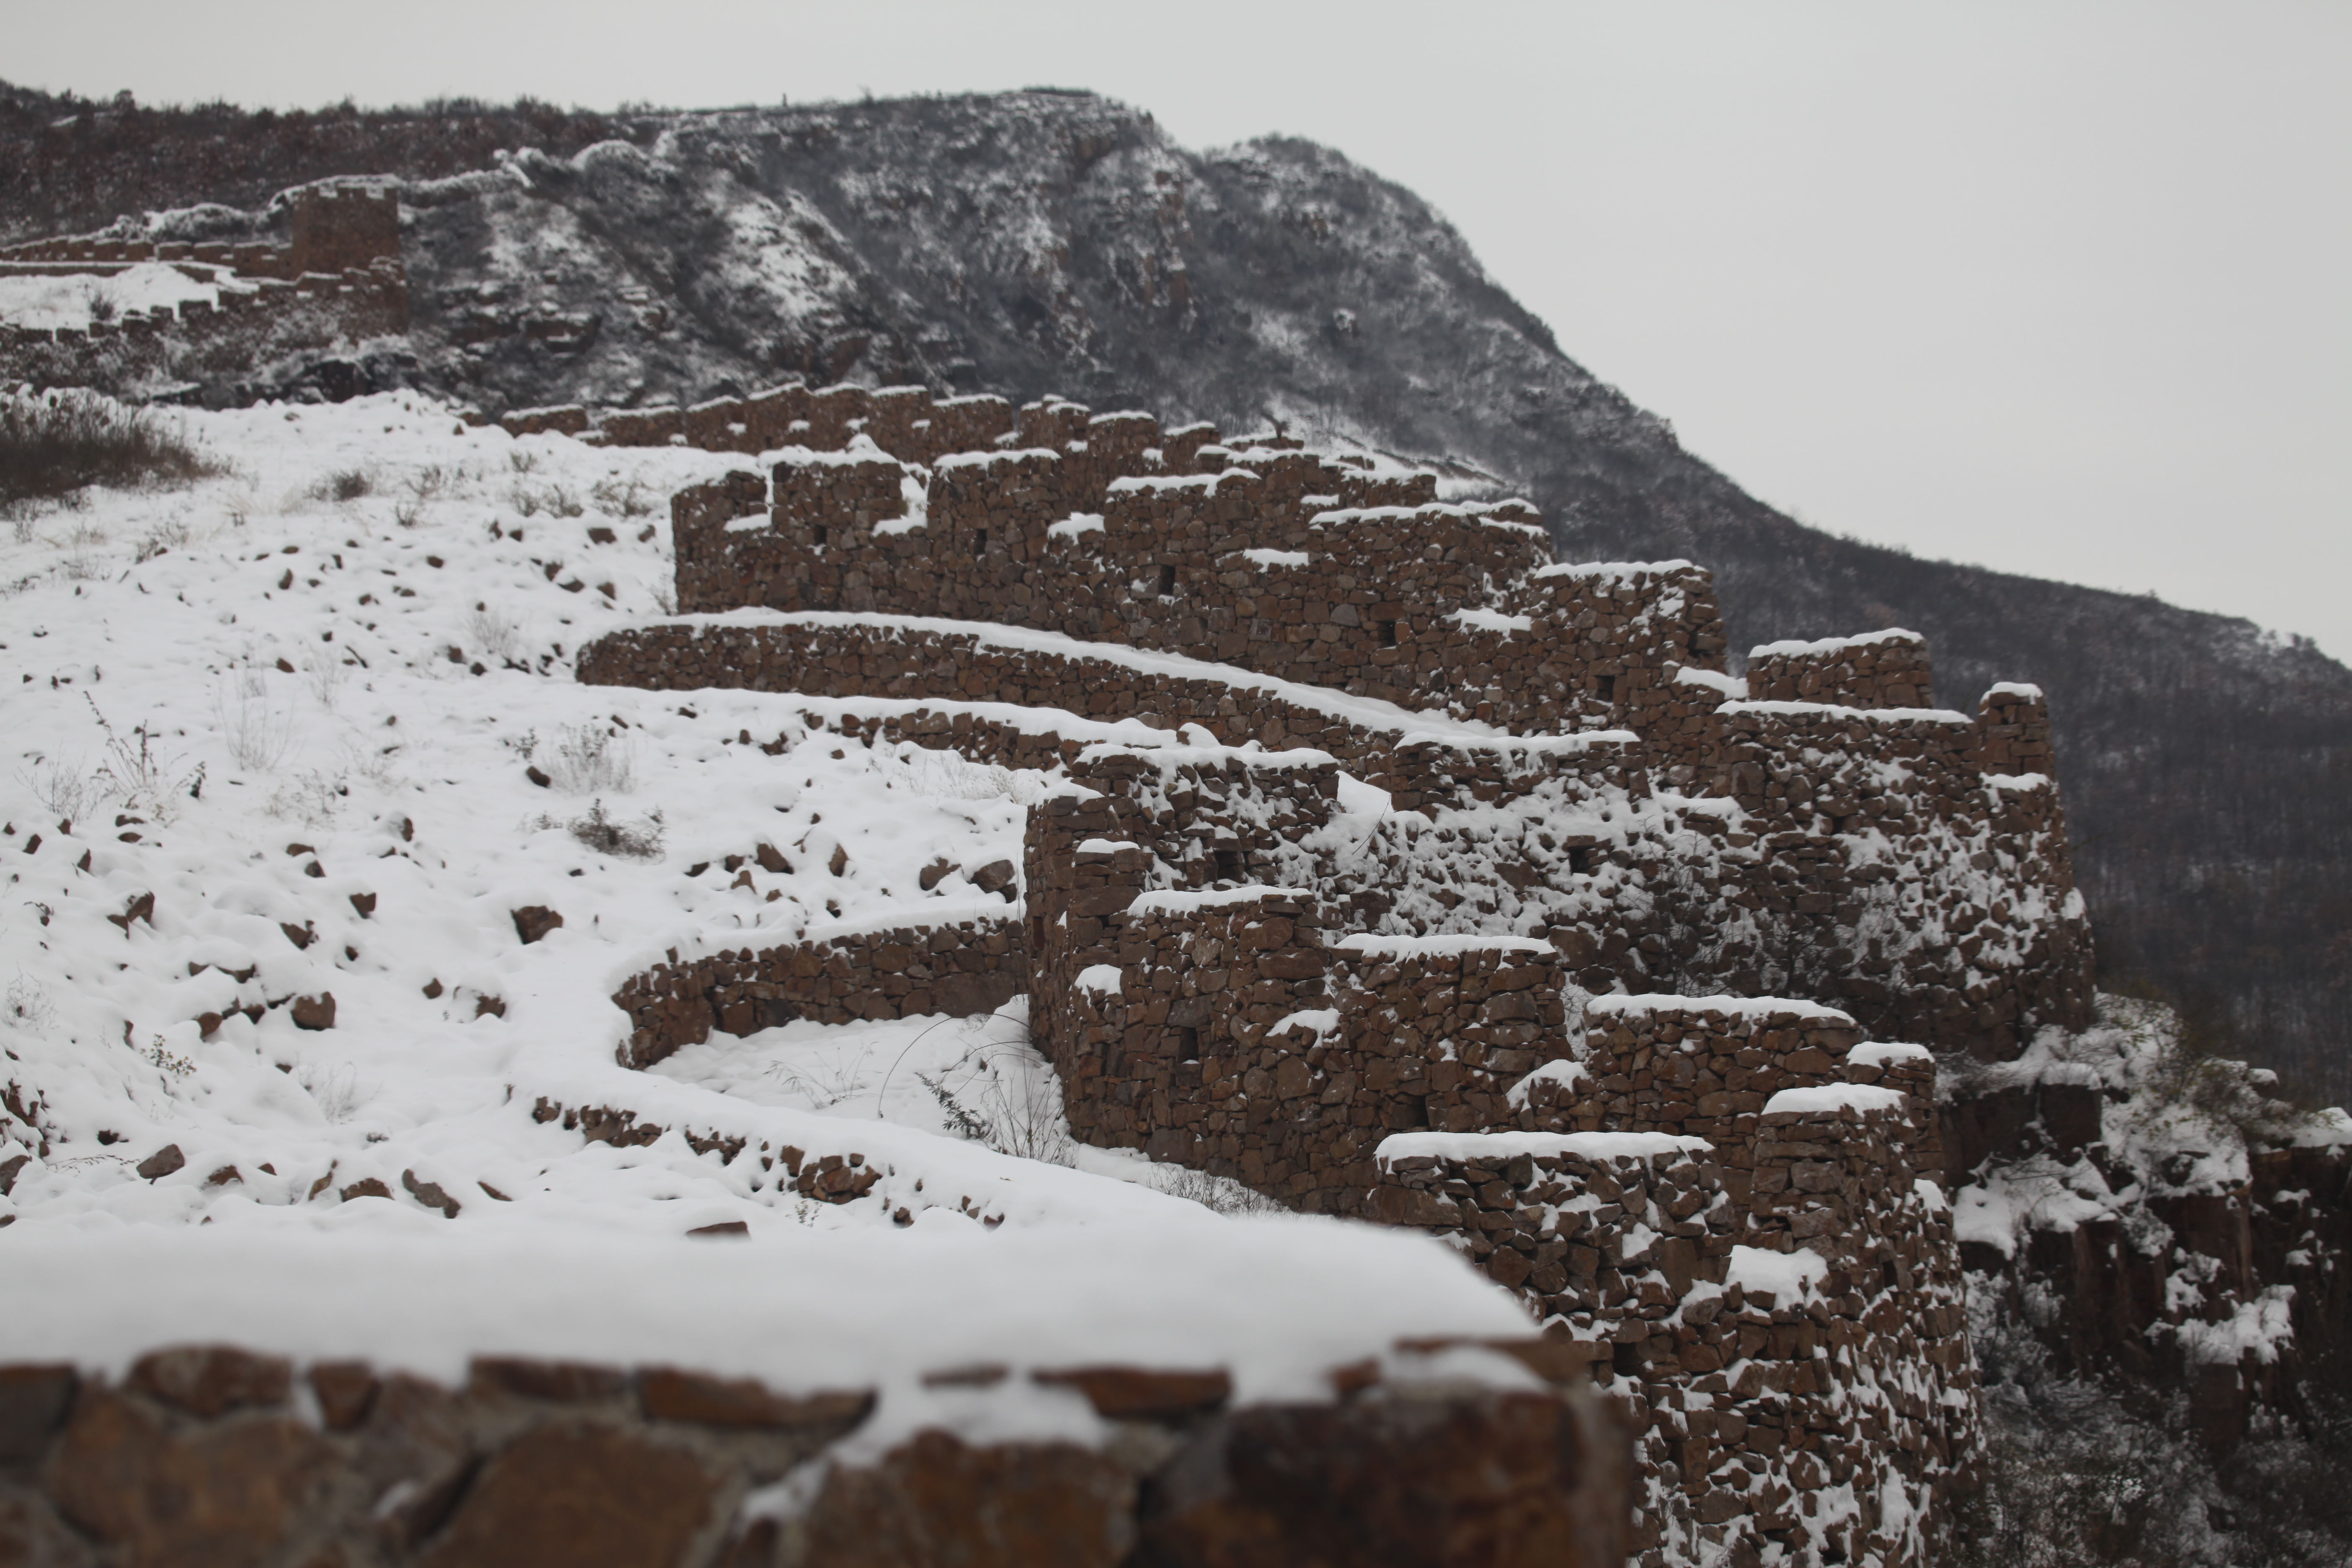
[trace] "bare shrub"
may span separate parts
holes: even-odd
[[[292,712],[280,712],[272,708],[258,673],[249,672],[234,695],[225,687],[215,689],[215,712],[221,733],[234,763],[242,771],[257,773],[271,770],[284,758],[295,734]]]
[[[103,574],[104,563],[101,552],[108,541],[108,536],[103,530],[89,523],[77,523],[66,541],[67,555],[63,569],[66,576],[72,581],[86,581]]]
[[[201,454],[175,429],[168,429],[150,411],[128,407],[92,394],[61,391],[37,395],[0,395],[0,504],[65,496],[91,485],[120,487],[187,482],[222,470]]]
[[[41,984],[20,972],[8,986],[4,1001],[0,1001],[0,1017],[28,1032],[40,1033],[51,1026],[55,1020],[54,1006]]]
[[[484,604],[478,604],[467,618],[466,629],[469,646],[503,662],[513,662],[521,647],[520,627],[501,613],[490,610]]]
[[[107,797],[103,786],[89,769],[78,760],[49,762],[37,757],[23,780],[50,810],[65,820],[82,820],[100,808]]]
[[[592,488],[591,495],[599,510],[606,514],[632,519],[651,514],[654,510],[654,502],[650,490],[640,477],[631,475],[625,481],[620,475],[612,475],[599,481]]]
[[[166,553],[169,550],[184,548],[190,541],[190,531],[185,521],[174,519],[153,526],[136,546],[134,552],[134,562],[142,563]]]
[[[629,793],[634,787],[634,748],[625,737],[593,724],[563,728],[545,765],[553,785],[570,794]]]
[[[372,477],[362,468],[331,471],[312,482],[308,494],[319,500],[346,503],[363,498],[373,491]]]
[[[589,814],[568,824],[567,830],[579,841],[602,854],[652,860],[660,855],[667,826],[658,808],[634,826],[608,816],[600,799],[593,801]]]
[[[1009,1156],[1066,1166],[1075,1164],[1075,1147],[1051,1068],[1026,1038],[988,1041],[973,1046],[959,1060],[938,1075],[917,1072],[916,1077],[939,1104],[951,1131]],[[1005,1021],[1001,1015],[990,1019],[965,1021],[982,1027]]]
[[[331,711],[335,706],[347,667],[338,658],[330,654],[317,654],[306,657],[304,669],[307,683],[322,707]]]
[[[1198,1204],[1223,1215],[1288,1212],[1281,1203],[1235,1180],[1189,1168],[1156,1165],[1146,1184],[1169,1195]]]
[[[374,1086],[361,1084],[353,1068],[346,1068],[327,1069],[306,1066],[297,1076],[297,1079],[314,1100],[324,1118],[332,1124],[350,1122],[358,1109],[374,1093]]]
[[[161,735],[141,721],[127,738],[119,734],[88,692],[83,694],[105,738],[108,760],[100,765],[96,775],[107,796],[119,798],[136,808],[145,808],[160,821],[168,821],[175,809],[177,796],[184,791],[192,796],[201,794],[204,769],[201,764],[190,773],[174,777],[179,758],[167,759],[155,746]]]
[[[451,480],[450,473],[436,464],[412,473],[403,483],[404,498],[394,502],[394,511],[395,521],[402,528],[413,528],[421,521],[428,506],[446,490]]]

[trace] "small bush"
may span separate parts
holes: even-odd
[[[503,663],[513,661],[521,646],[520,627],[500,613],[488,610],[485,605],[478,605],[468,617],[466,628],[469,644],[478,651]]]
[[[345,504],[367,496],[373,489],[373,479],[362,469],[354,468],[331,472],[312,482],[309,492],[314,499]]]
[[[635,825],[625,824],[607,816],[600,799],[593,802],[589,814],[568,824],[568,831],[579,841],[602,854],[652,860],[660,855],[667,826],[658,809]]]
[[[174,431],[164,428],[149,411],[125,406],[94,395],[62,392],[37,395],[14,394],[0,397],[0,506],[13,508],[29,500],[63,498],[92,484],[118,487],[188,482],[221,471]]]
[[[632,519],[651,514],[654,509],[654,502],[643,479],[634,475],[624,480],[617,474],[598,481],[592,490],[592,496],[599,510],[605,514]]]
[[[593,724],[564,729],[546,763],[546,770],[555,786],[568,794],[628,793],[634,786],[634,754],[626,740]]]

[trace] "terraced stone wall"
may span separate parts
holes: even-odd
[[[939,1368],[978,1405],[1073,1390],[1108,1425],[1104,1442],[972,1440],[929,1427],[874,1456],[834,1457],[873,1417],[875,1389],[784,1390],[668,1363],[625,1366],[478,1356],[458,1387],[356,1360],[312,1363],[208,1344],[157,1348],[117,1381],[58,1364],[0,1363],[0,1550],[26,1568],[91,1568],[112,1563],[424,1563],[442,1568],[563,1563],[570,1568],[835,1568],[922,1563],[1110,1568],[1142,1558],[1176,1568],[1250,1561],[1380,1561],[1413,1568],[1476,1561],[1506,1568],[1617,1568],[1629,1505],[1622,1439],[1587,1394],[1381,1384],[1361,1372],[1322,1398],[1236,1406],[1223,1370],[1105,1365]],[[803,1508],[771,1507],[772,1485],[793,1471],[812,1481]]]
[[[1821,1560],[1914,1566],[1942,1561],[1955,1503],[1976,1486],[1983,1443],[1978,1381],[1948,1211],[1918,1160],[1934,1121],[1933,1101],[1910,1093],[1813,1089],[1822,1108],[1766,1111],[1725,1142],[1640,1133],[1403,1135],[1384,1142],[1367,1210],[1376,1219],[1433,1229],[1517,1291],[1641,1430],[1636,1458],[1644,1487],[1633,1561],[1644,1564],[1760,1560],[1811,1550]]]

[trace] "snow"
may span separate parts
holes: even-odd
[[[1334,947],[1369,958],[1391,960],[1429,956],[1450,956],[1486,952],[1520,952],[1549,954],[1555,951],[1548,942],[1501,935],[1443,935],[1416,937],[1357,933],[1341,938]]]
[[[1675,558],[1658,562],[1627,562],[1558,563],[1535,569],[1529,575],[1537,579],[1557,578],[1606,580],[1616,582],[1631,582],[1644,577],[1659,576],[1694,568],[1696,563],[1686,559]]]
[[[1130,915],[1159,914],[1182,914],[1272,899],[1311,901],[1315,895],[1307,889],[1262,885],[1245,885],[1229,889],[1179,891],[1148,891],[1138,895],[1126,910]]]
[[[1906,1097],[1902,1091],[1880,1086],[1833,1084],[1782,1089],[1775,1093],[1763,1106],[1763,1114],[1834,1112],[1848,1110],[1863,1112],[1902,1110]]]
[[[1854,648],[1899,643],[1925,645],[1926,639],[1923,635],[1900,628],[1887,628],[1880,631],[1810,640],[1801,639],[1785,639],[1751,647],[1748,657],[1751,660],[1775,657],[1798,656],[1824,657],[1838,654]]]
[[[1597,1132],[1555,1133],[1510,1131],[1481,1133],[1454,1133],[1429,1131],[1395,1133],[1381,1141],[1374,1157],[1385,1166],[1402,1159],[1428,1156],[1454,1161],[1486,1163],[1525,1155],[1545,1158],[1575,1155],[1590,1159],[1652,1158],[1661,1155],[1711,1153],[1714,1145],[1703,1139],[1657,1132]]]
[[[1727,1289],[1737,1284],[1752,1296],[1759,1292],[1770,1292],[1776,1307],[1795,1304],[1807,1299],[1830,1270],[1826,1258],[1807,1247],[1783,1253],[1746,1246],[1734,1246],[1724,1285]]]
[[[579,687],[569,660],[595,636],[655,618],[671,581],[663,496],[744,460],[681,447],[612,448],[462,426],[448,406],[401,394],[331,405],[168,416],[227,470],[181,489],[93,492],[0,537],[0,650],[26,679],[0,687],[0,1078],[39,1126],[0,1114],[0,1161],[26,1157],[0,1206],[10,1265],[0,1273],[8,1352],[110,1366],[157,1342],[215,1337],[298,1354],[356,1354],[452,1377],[468,1354],[499,1352],[682,1363],[808,1386],[880,1383],[886,1429],[982,1418],[909,1389],[921,1365],[971,1359],[1228,1363],[1245,1391],[1319,1394],[1321,1370],[1412,1336],[1523,1333],[1517,1303],[1434,1243],[1327,1220],[1238,1221],[1162,1190],[1163,1167],[1070,1144],[1051,1069],[1028,1043],[1024,998],[993,1014],[716,1034],[640,1073],[615,1061],[629,1024],[610,995],[653,964],[873,931],[1019,918],[967,873],[1022,855],[1025,808],[1052,781],[911,744],[847,742],[827,723],[927,710],[1041,721],[1076,740],[1277,763],[1142,726],[981,703]],[[880,1176],[872,1197],[840,1206],[803,1199],[782,1177],[782,1149],[861,1156]],[[593,1142],[532,1113],[540,1102],[625,1110],[664,1133],[638,1146]],[[607,852],[572,831],[598,810],[646,853]],[[563,926],[525,946],[510,912],[535,903],[561,911]],[[289,998],[332,993],[333,1028],[296,1029]],[[1301,892],[1264,889],[1156,897],[1168,907]],[[150,1183],[133,1167],[169,1143],[186,1164]],[[688,1228],[745,1222],[748,1242],[685,1242]],[[409,1175],[457,1200],[454,1219],[410,1196]],[[688,1133],[746,1141],[733,1162],[693,1150]],[[950,1102],[991,1127],[987,1142],[956,1135]],[[333,476],[357,473],[367,493],[335,502]],[[940,857],[961,864],[925,890],[919,877]],[[338,1198],[373,1178],[394,1196]],[[148,893],[152,915],[110,922]]]
[[[952,454],[941,457],[934,467],[938,470],[985,468],[1041,457],[1058,458],[1061,455],[1048,448],[1032,447],[1027,448],[982,450]]]
[[[1791,1016],[1806,1021],[1852,1026],[1852,1016],[1839,1010],[1807,1001],[1779,997],[1693,996],[1665,994],[1597,996],[1586,1005],[1588,1016],[1609,1016],[1673,1011],[1701,1011],[1749,1020],[1760,1020],[1777,1016]]]
[[[1743,700],[1748,696],[1746,679],[1685,666],[1676,666],[1674,678],[1675,683],[1703,687],[1716,691],[1722,700]]]
[[[1986,689],[1985,698],[2004,698],[2037,702],[2045,700],[2043,690],[2036,683],[1996,682]]]
[[[1742,700],[1725,703],[1717,711],[1726,716],[1748,712],[1800,718],[1828,717],[1857,719],[1874,724],[1891,724],[1918,721],[1973,726],[1976,720],[1952,710],[1918,708],[1857,708],[1838,704],[1778,700]]]
[[[1230,1371],[1240,1402],[1328,1398],[1328,1371],[1367,1354],[1397,1365],[1396,1341],[1433,1335],[1524,1336],[1527,1319],[1507,1295],[1483,1285],[1436,1242],[1406,1233],[1296,1216],[1220,1218],[1196,1207],[1148,1227],[1108,1225],[998,1235],[940,1209],[907,1230],[818,1230],[786,1223],[745,1243],[610,1237],[591,1251],[519,1223],[398,1233],[374,1224],[311,1232],[50,1227],[12,1237],[0,1298],[12,1358],[64,1360],[119,1376],[138,1354],[161,1343],[217,1342],[258,1345],[307,1361],[352,1356],[457,1384],[473,1354],[511,1354],[614,1363],[682,1363],[721,1375],[756,1377],[784,1393],[877,1387],[880,1405],[842,1458],[886,1449],[924,1425],[985,1435],[1099,1439],[1103,1433],[1081,1397],[1012,1380],[989,1398],[922,1388],[924,1372],[992,1361],[1025,1370],[1110,1363]],[[1520,1384],[1509,1366],[1480,1359],[1463,1367],[1507,1387]]]
[[[1122,971],[1116,965],[1105,963],[1088,966],[1076,976],[1076,984],[1079,989],[1105,995],[1118,995],[1121,994],[1122,983]]]
[[[173,263],[134,263],[109,275],[0,274],[0,323],[30,329],[88,328],[92,319],[94,302],[102,301],[113,318],[130,310],[148,311],[160,307],[174,309],[190,300],[215,304],[221,289],[217,283],[199,279]]]
[[[1074,513],[1070,516],[1049,525],[1046,531],[1050,538],[1075,540],[1087,533],[1101,533],[1106,526],[1102,514]]]
[[[1492,633],[1513,634],[1531,631],[1534,624],[1532,616],[1513,616],[1485,609],[1465,609],[1453,612],[1444,618],[1462,626]]]
[[[1591,1076],[1582,1063],[1560,1058],[1541,1064],[1513,1084],[1506,1093],[1507,1103],[1514,1110],[1524,1110],[1529,1105],[1532,1089],[1538,1083],[1552,1083],[1566,1090],[1572,1090]]]
[[[1913,1044],[1865,1042],[1852,1048],[1845,1058],[1850,1066],[1885,1066],[1896,1061],[1931,1061],[1934,1055],[1927,1047]]]
[[[1275,567],[1307,567],[1311,561],[1307,552],[1279,550],[1264,548],[1252,548],[1241,552],[1262,571]]]

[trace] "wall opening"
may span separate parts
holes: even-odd
[[[1390,647],[1398,646],[1397,622],[1393,620],[1383,620],[1379,623],[1381,646]]]
[[[1177,1038],[1179,1061],[1194,1062],[1200,1060],[1199,1032],[1196,1027],[1179,1027],[1175,1032]]]
[[[1171,564],[1163,564],[1159,569],[1157,592],[1160,597],[1174,597],[1177,590],[1177,568]]]
[[[825,547],[828,541],[828,528],[824,525],[817,525],[813,529],[814,544],[820,548]]]
[[[1244,879],[1245,872],[1243,852],[1239,848],[1221,847],[1213,851],[1217,878],[1222,880],[1239,881]]]
[[[1569,869],[1574,875],[1590,875],[1594,868],[1597,858],[1596,848],[1591,846],[1572,846],[1568,848]]]
[[[988,530],[980,528],[973,532],[972,553],[975,558],[982,557],[986,552],[988,541]]]
[[[1603,704],[1614,707],[1619,700],[1620,677],[1612,675],[1600,677],[1599,696]]]

